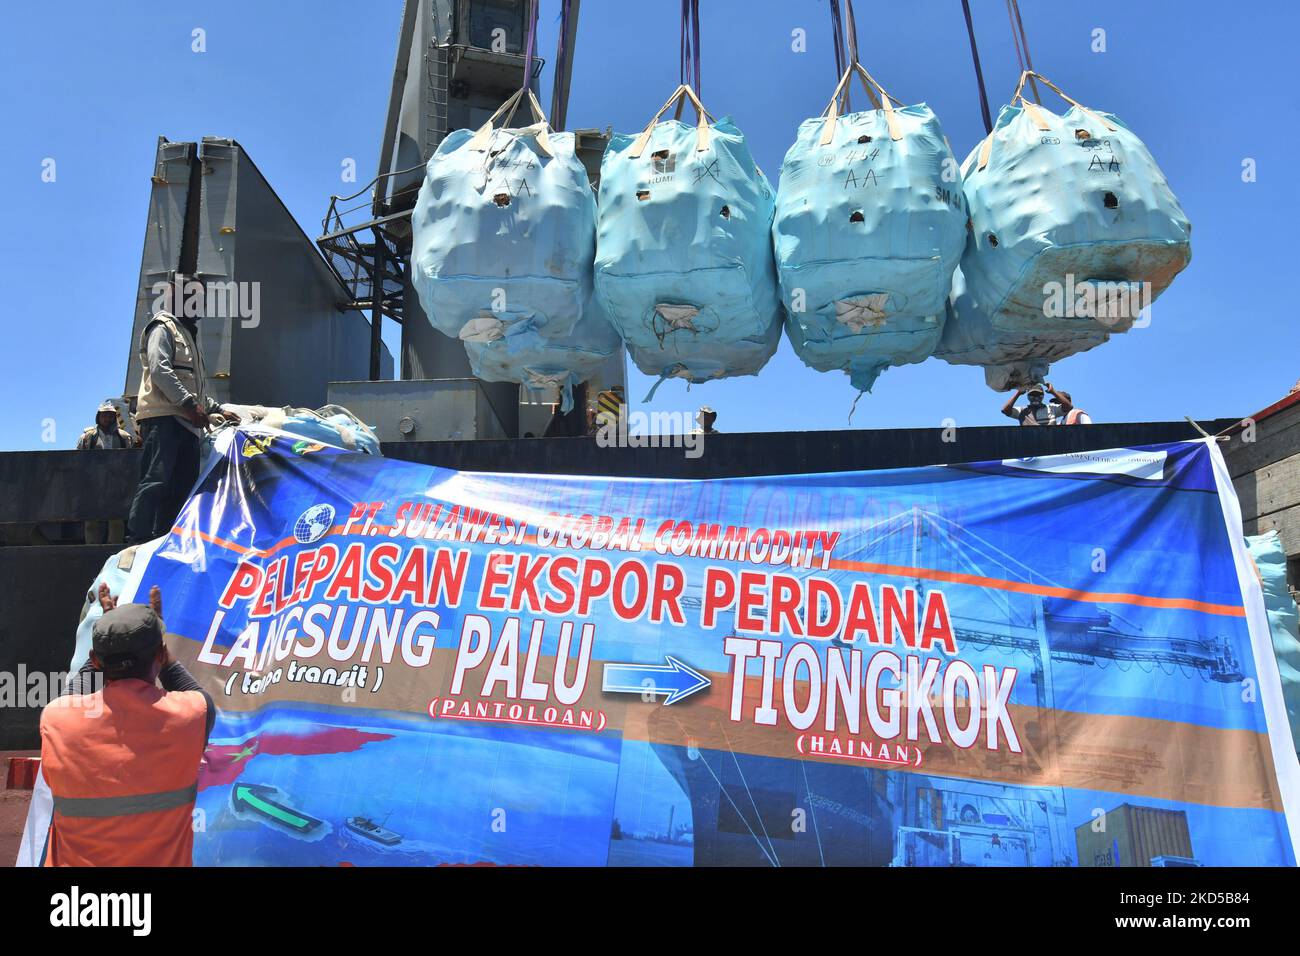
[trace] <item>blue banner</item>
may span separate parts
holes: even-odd
[[[173,652],[215,697],[220,711],[200,776],[195,862],[201,865],[952,865],[997,866],[1294,865],[1297,770],[1257,580],[1241,539],[1236,500],[1214,443],[1194,442],[1043,458],[887,471],[699,481],[472,474],[360,455],[278,434],[245,430],[223,434],[218,456],[168,537],[131,576],[135,594],[160,585]]]

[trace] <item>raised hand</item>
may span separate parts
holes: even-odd
[[[99,603],[102,611],[106,612],[113,609],[117,606],[117,598],[112,595],[106,583],[100,583],[97,594]]]

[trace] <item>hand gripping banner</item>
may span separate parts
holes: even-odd
[[[1259,585],[1242,539],[1239,509],[1217,447],[1202,441],[1042,458],[887,471],[698,481],[472,474],[360,455],[244,429],[230,432],[171,535],[132,571],[123,600],[161,586],[170,646],[216,700],[220,711],[198,783],[196,864],[397,865],[946,865],[1007,866],[1295,865],[1298,775]]]

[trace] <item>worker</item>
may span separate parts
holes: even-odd
[[[1018,420],[1020,425],[1050,425],[1068,414],[1071,407],[1068,403],[1062,402],[1060,394],[1048,383],[1031,385],[1028,389],[1019,388],[1005,404],[1001,410],[1002,414]],[[1028,394],[1028,405],[1016,407],[1015,402],[1023,394]],[[1048,404],[1044,402],[1045,389],[1057,400]]]
[[[154,315],[141,332],[137,349],[143,370],[137,399],[136,420],[144,441],[139,482],[129,511],[126,542],[133,545],[168,534],[198,474],[201,438],[212,416],[218,414],[227,422],[238,425],[239,417],[229,406],[216,403],[206,392],[206,376],[198,344],[198,329],[194,318],[179,318],[162,309]]]
[[[76,445],[77,450],[102,450],[130,448],[133,444],[131,438],[120,426],[116,408],[111,402],[105,401],[99,406],[96,417],[96,423],[83,431]]]
[[[172,658],[164,643],[161,593],[153,586],[148,604],[118,604],[103,584],[98,595],[104,614],[93,626],[90,659],[70,681],[63,694],[44,709],[40,720],[42,773],[53,795],[53,814],[45,858],[46,866],[192,866],[193,814],[200,764],[215,717],[213,701],[183,666]]]
[[[707,405],[699,408],[696,418],[696,427],[691,430],[691,434],[718,434],[718,430],[714,427],[717,417],[717,412]]]
[[[76,445],[77,450],[100,450],[123,449],[134,447],[135,443],[132,438],[120,425],[119,414],[113,402],[106,400],[97,408],[96,423],[83,431]],[[89,519],[83,522],[84,539],[87,544],[124,543],[124,521],[119,517],[106,519]]]
[[[1065,414],[1057,419],[1055,423],[1059,425],[1087,425],[1092,424],[1090,414],[1074,405],[1070,393],[1063,390],[1056,390],[1055,395],[1059,398],[1060,405],[1066,409]]]

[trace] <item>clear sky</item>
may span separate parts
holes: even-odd
[[[310,237],[315,237],[330,194],[353,192],[376,169],[402,3],[398,0],[225,0],[217,2],[123,2],[7,3],[0,12],[0,82],[5,132],[0,158],[4,198],[0,449],[71,447],[101,400],[122,391],[157,135],[178,141],[225,135],[240,141]],[[1300,140],[1294,47],[1300,8],[1293,0],[1256,0],[1235,6],[1198,0],[1020,0],[1035,65],[1078,101],[1120,115],[1149,145],[1193,224],[1193,263],[1154,306],[1152,325],[1055,365],[1050,378],[1101,421],[1247,415],[1283,396],[1300,375],[1300,334],[1289,296],[1298,208],[1292,166]],[[800,121],[823,110],[835,83],[826,0],[702,0],[703,100],[714,114],[734,116],[773,181]],[[678,82],[678,0],[583,0],[568,126],[640,130]],[[932,105],[961,160],[984,134],[959,0],[858,1],[862,61],[896,98]],[[785,342],[760,376],[692,387],[666,382],[650,407],[675,411],[710,403],[725,431],[844,428],[854,393],[844,375],[807,370]],[[1001,397],[984,386],[981,369],[932,361],[887,371],[858,405],[852,428],[1001,424]],[[1015,86],[1018,72],[1004,0],[971,0],[994,113]],[[540,56],[553,57],[558,1],[541,0]],[[632,369],[628,389],[635,404],[652,383]],[[345,158],[356,159],[360,184],[340,182]],[[206,30],[207,52],[191,51],[194,28]],[[807,52],[792,51],[792,30],[806,30]],[[1254,159],[1258,180],[1243,183],[1242,162]],[[55,159],[56,181],[42,181],[43,162]],[[1097,29],[1105,30],[1105,52],[1093,52]],[[543,102],[549,102],[550,64],[542,77]]]

